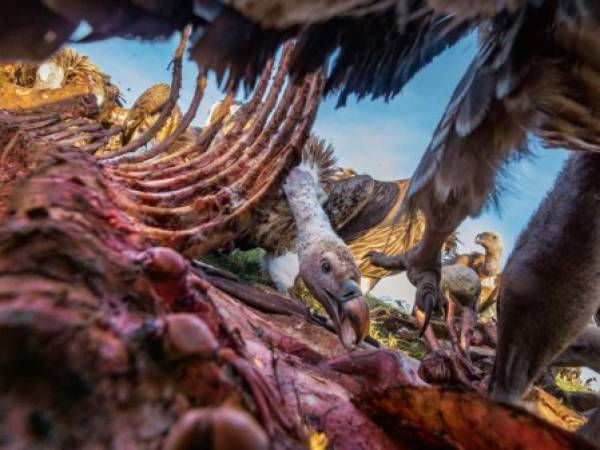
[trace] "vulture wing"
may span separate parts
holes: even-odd
[[[309,72],[322,65],[336,54],[326,85],[326,93],[340,88],[339,105],[343,105],[348,95],[354,93],[361,97],[368,95],[389,98],[398,93],[414,74],[445,49],[455,43],[471,30],[471,22],[455,20],[449,16],[440,16],[426,6],[424,0],[413,2],[371,2],[372,8],[359,8],[332,17],[330,9],[323,14],[328,19],[304,23],[302,27],[292,26],[277,29],[266,28],[248,18],[257,16],[257,12],[250,12],[248,17],[232,7],[222,7],[213,14],[191,50],[192,57],[205,69],[214,70],[220,79],[234,85],[241,83],[248,88],[254,85],[258,73],[266,60],[274,54],[285,39],[296,35],[297,42],[290,66],[291,72],[300,75]],[[346,4],[358,4],[358,1],[345,1]],[[345,2],[327,2],[337,6]],[[319,2],[307,2],[314,5]]]
[[[385,222],[390,226],[394,215],[389,213],[397,210],[402,199],[407,185],[407,180],[385,182],[373,180],[373,187],[364,201],[357,205],[356,211],[349,220],[346,221],[340,229],[338,229],[338,233],[345,241],[349,242],[357,239],[370,229]]]
[[[331,182],[328,191],[328,198],[324,205],[324,209],[329,217],[333,227],[339,233],[342,228],[354,217],[358,214],[370,199],[374,189],[375,184],[375,180],[368,175],[360,175],[349,178]],[[346,236],[340,235],[343,240]]]
[[[526,129],[532,126],[535,115],[535,90],[540,88],[543,81],[532,75],[532,62],[528,58],[527,46],[531,46],[529,39],[536,38],[536,28],[524,27],[527,17],[541,12],[524,8],[514,15],[503,14],[495,19],[491,32],[485,39],[478,53],[457,87],[411,180],[406,199],[407,205],[411,212],[421,209],[427,213],[443,204],[460,205],[465,214],[477,214],[483,206],[494,186],[496,173],[514,150],[523,146],[526,138]]]
[[[79,24],[85,21],[93,30],[81,41],[89,41],[118,36],[151,39],[169,36],[189,23],[195,30],[191,56],[205,69],[215,71],[221,81],[226,78],[229,87],[242,84],[249,90],[255,86],[262,68],[288,38],[295,37],[298,41],[290,66],[290,71],[301,78],[337,54],[326,87],[326,91],[341,89],[340,105],[344,104],[349,94],[388,98],[399,92],[407,81],[434,57],[471,30],[473,21],[458,15],[440,15],[423,0],[307,0],[303,1],[279,0],[252,2],[241,0],[96,0],[85,2],[74,0],[26,0],[26,8],[21,1],[10,0],[3,8],[3,16],[10,20],[0,30],[1,59],[43,59],[67,41]]]
[[[488,199],[496,199],[496,179],[503,166],[526,148],[527,130],[536,133],[547,146],[596,151],[600,150],[597,125],[600,114],[600,60],[595,56],[600,43],[597,28],[600,7],[592,2],[559,2],[555,7],[544,1],[529,0],[514,14],[506,12],[497,15],[492,21],[489,33],[484,38],[479,52],[459,84],[412,179],[407,196],[407,207],[411,212],[420,209],[435,215],[434,209],[439,210],[450,206],[472,216],[478,214]]]

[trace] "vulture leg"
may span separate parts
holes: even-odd
[[[460,348],[462,352],[469,362],[471,361],[469,350],[470,345],[474,334],[474,329],[476,321],[476,316],[474,308],[466,307],[463,310],[460,340]]]
[[[451,293],[447,292],[446,296],[450,299],[448,303],[448,311],[446,319],[449,335],[452,346],[453,358],[459,363],[457,367],[465,372],[465,378],[474,378],[477,371],[472,363],[469,352],[469,348],[475,323],[473,319],[475,316],[473,310],[467,307],[463,307],[461,324],[460,337],[458,336],[456,328],[456,314],[458,301],[453,297]]]
[[[450,299],[447,304],[447,311],[446,320],[448,331],[449,336],[453,351],[458,352],[459,350],[459,341],[457,333],[455,324],[456,318],[456,301],[453,299],[448,291],[446,291],[446,297]]]
[[[596,153],[576,153],[567,161],[556,183],[520,237],[508,262],[503,277],[498,304],[498,348],[489,390],[491,396],[498,401],[517,403],[542,370],[580,334],[600,305],[600,280],[597,275],[600,268],[600,156]]]
[[[443,246],[448,238],[468,215],[466,209],[449,204],[439,208],[430,208],[429,211],[425,211],[426,225],[423,239],[411,249],[399,255],[389,256],[381,252],[371,252],[367,254],[373,265],[386,269],[399,272],[406,271],[408,279],[417,289],[415,300],[416,307],[424,312],[423,327],[421,333],[423,334],[428,326],[433,310],[441,306],[439,286],[441,274],[441,254]]]
[[[452,350],[456,356],[456,359],[461,362],[463,367],[472,375],[475,371],[469,353],[469,347],[471,343],[470,335],[472,337],[474,324],[469,320],[465,325],[465,318],[468,313],[468,308],[463,308],[462,324],[459,337],[456,331],[456,307],[457,301],[448,291],[445,296],[451,300],[448,303],[448,313],[446,316],[446,324],[448,327],[448,333],[452,346]]]
[[[449,335],[452,346],[452,350],[460,357],[465,359],[470,363],[469,348],[474,331],[475,317],[473,310],[467,307],[463,308],[461,322],[460,339],[457,333],[456,326],[456,322],[457,300],[451,296],[452,294],[447,293],[447,298],[451,299],[448,303],[448,311],[446,321]]]

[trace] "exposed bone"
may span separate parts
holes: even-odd
[[[99,159],[106,160],[110,165],[126,159],[124,156],[147,144],[163,126],[175,107],[181,86],[182,78],[182,62],[183,54],[191,32],[191,27],[189,26],[183,30],[180,42],[176,50],[174,58],[172,62],[173,66],[173,73],[171,87],[169,97],[165,103],[157,120],[148,130],[137,139],[127,145],[116,151],[104,156],[100,156]]]
[[[108,163],[118,163],[122,161],[129,162],[137,162],[151,159],[167,151],[190,125],[195,116],[204,94],[207,81],[205,75],[199,75],[197,80],[196,87],[191,103],[188,110],[175,130],[163,141],[151,148],[145,151],[131,155],[127,154],[110,159]],[[161,119],[159,115],[157,122]]]

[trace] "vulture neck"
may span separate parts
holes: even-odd
[[[301,164],[290,171],[283,187],[290,208],[293,215],[297,231],[298,246],[300,258],[303,250],[311,243],[322,241],[342,241],[333,230],[329,220],[319,200],[322,191],[318,179],[318,175],[313,167]]]
[[[484,269],[485,275],[490,276],[494,276],[498,275],[501,271],[500,262],[502,251],[501,249],[490,249],[486,248],[485,251],[484,265]]]

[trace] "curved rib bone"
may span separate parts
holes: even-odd
[[[187,129],[196,115],[199,106],[203,98],[207,82],[206,75],[199,75],[197,79],[196,88],[188,110],[174,131],[164,140],[141,154],[128,154],[109,160],[110,163],[123,161],[130,162],[137,162],[149,160],[166,152]]]
[[[217,146],[213,146],[207,149],[222,126],[226,114],[219,114],[214,123],[204,128],[197,140],[192,146],[179,150],[158,160],[149,162],[121,164],[114,170],[117,175],[125,177],[154,178],[166,178],[189,168],[191,164],[212,159],[225,152],[229,145],[241,135],[244,126],[254,114],[262,99],[267,88],[273,65],[273,60],[270,60],[264,70],[257,88],[251,100],[240,108],[233,116],[234,127]],[[200,153],[199,157],[182,165],[179,160],[195,152]],[[275,77],[285,78],[285,70],[281,70]]]
[[[282,179],[287,169],[298,160],[316,114],[323,87],[323,72],[316,72],[298,80],[287,79],[288,66],[293,47],[287,43],[272,82],[268,82],[275,62],[262,73],[260,82],[250,101],[233,116],[233,127],[215,141],[214,136],[223,130],[224,118],[228,112],[232,96],[227,97],[215,123],[205,128],[195,142],[175,152],[169,152],[177,137],[188,128],[198,108],[206,83],[205,76],[199,76],[194,97],[182,121],[168,138],[142,155],[138,152],[140,140],[111,153],[95,157],[100,161],[103,181],[112,188],[106,191],[112,201],[121,208],[141,235],[195,256],[218,247],[235,238],[250,226],[251,211]],[[104,147],[111,136],[120,131],[118,126],[107,130],[71,108],[70,114],[46,109],[22,114],[8,114],[4,121],[16,130],[23,130],[26,139],[52,147],[76,145],[90,154]],[[181,54],[188,35],[185,31],[174,59],[173,81],[170,100],[175,100],[181,83]],[[164,117],[171,113],[167,104],[161,112]],[[152,133],[148,131],[142,138],[149,140]],[[154,128],[161,129],[161,124],[154,123]]]
[[[175,175],[186,170],[181,179],[174,176],[174,180],[186,181],[196,175],[189,169],[205,167],[196,177],[196,179],[203,177],[208,173],[214,173],[215,169],[223,165],[227,160],[232,161],[236,160],[246,147],[251,145],[259,135],[276,103],[285,78],[286,70],[285,54],[284,59],[274,80],[267,98],[257,111],[256,116],[249,129],[242,135],[243,129],[254,109],[254,105],[250,104],[248,110],[241,114],[233,130],[225,136],[223,140],[207,150],[196,159],[171,170],[162,171],[160,178],[165,178],[170,174]],[[145,189],[152,189],[152,182],[145,183],[141,181],[133,185]],[[253,100],[259,103],[261,97],[256,96]],[[165,184],[159,184],[160,188],[164,188]],[[146,172],[142,176],[146,179]],[[284,102],[282,98],[280,105]]]
[[[176,50],[173,62],[173,73],[171,87],[169,97],[167,101],[164,105],[158,118],[154,124],[143,134],[137,139],[118,150],[107,155],[100,156],[99,159],[106,161],[107,164],[115,164],[123,160],[128,160],[125,156],[135,151],[149,142],[163,126],[175,107],[181,87],[182,79],[182,57],[191,32],[191,27],[189,25],[183,30],[180,42]]]

